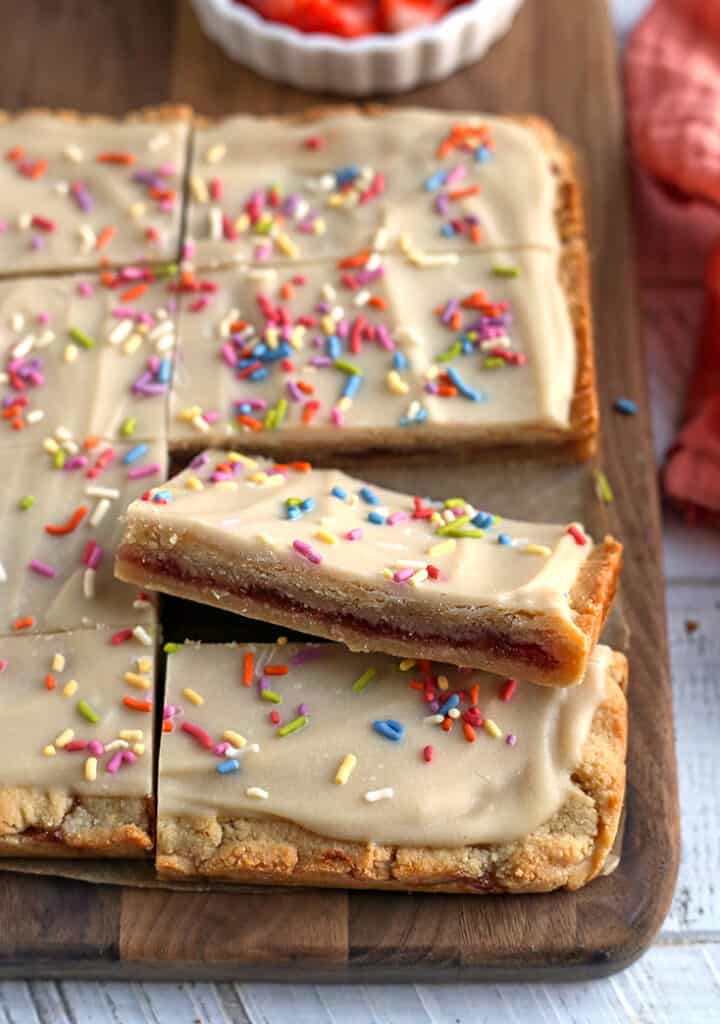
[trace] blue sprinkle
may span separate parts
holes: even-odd
[[[238,413],[244,415],[252,415],[253,411],[254,411],[252,407],[249,403],[242,403],[238,406],[237,411]]]
[[[337,335],[332,335],[327,338],[327,353],[329,357],[335,360],[341,357],[342,353],[342,345],[341,340]]]
[[[256,345],[253,351],[253,361],[257,359],[263,359],[268,354],[270,350],[266,344],[261,342]]]
[[[456,233],[456,229],[452,224],[448,223],[444,223],[441,228],[441,234],[445,237],[454,237]]]
[[[367,486],[363,486],[359,492],[359,496],[368,504],[376,506],[380,504],[380,501],[376,494]]]
[[[332,488],[331,495],[341,500],[346,500],[348,496],[348,492],[347,492],[340,486],[337,485]]]
[[[404,353],[400,351],[396,351],[393,356],[392,363],[393,369],[400,371],[408,368],[408,361]]]
[[[236,369],[240,370],[244,369],[256,361],[254,354],[252,357],[246,357],[238,361],[236,365]]]
[[[352,398],[358,393],[363,381],[362,376],[354,374],[348,376],[341,393],[341,397]]]
[[[437,713],[444,716],[447,715],[448,711],[458,706],[460,702],[460,698],[458,694],[452,694],[439,708]]]
[[[455,368],[447,365],[446,370],[447,376],[463,397],[476,402],[485,400],[486,396],[482,393],[470,387],[463,382]]]
[[[465,355],[473,354],[475,351],[475,347],[472,341],[467,338],[463,338],[461,342],[462,348],[462,354]]]
[[[239,760],[232,758],[220,762],[216,766],[216,771],[221,774],[227,774],[239,770],[240,766]]]
[[[373,726],[374,730],[386,738],[395,742],[399,742],[402,738],[404,734],[404,727],[399,721],[389,719],[387,720],[378,720],[374,721]]]
[[[369,512],[367,517],[368,521],[377,525],[384,525],[386,521],[386,516],[378,512],[373,511]]]
[[[428,418],[428,413],[427,409],[421,408],[418,412],[415,418],[415,423],[424,423]]]
[[[161,359],[158,367],[157,378],[160,383],[169,383],[171,376],[172,362],[167,356]]]
[[[299,507],[304,512],[314,511],[315,506],[315,502],[312,497],[308,497],[302,501]]]
[[[444,185],[447,175],[446,171],[438,171],[426,179],[424,183],[424,188],[428,191],[435,191]]]
[[[138,444],[127,452],[124,456],[122,461],[125,465],[129,465],[137,461],[145,455],[149,449],[148,444]]]
[[[512,538],[508,535],[504,533],[499,534],[497,539],[499,544],[507,546],[512,545]]]
[[[164,501],[169,502],[173,500],[173,495],[171,491],[167,490],[158,490],[153,496],[153,501],[157,502]]]
[[[624,415],[631,416],[636,414],[638,409],[637,403],[628,398],[620,397],[615,400],[614,405],[614,409]]]
[[[340,185],[354,181],[359,176],[360,170],[357,164],[351,164],[344,167],[338,168],[335,172],[336,185]]]
[[[264,380],[268,376],[269,372],[267,368],[259,368],[249,375],[248,380],[254,382]]]
[[[302,517],[302,510],[300,506],[294,505],[290,505],[286,507],[286,515],[287,519],[293,521],[298,519]]]
[[[474,157],[477,162],[484,163],[489,161],[491,155],[489,150],[486,146],[482,145],[476,149],[474,153]]]
[[[492,523],[494,519],[493,515],[484,511],[479,511],[471,520],[472,525],[477,528],[484,529],[488,528]]]

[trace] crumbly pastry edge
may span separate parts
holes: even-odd
[[[562,888],[577,890],[601,873],[615,840],[624,799],[627,737],[627,663],[624,655],[613,651],[607,667],[605,696],[595,713],[568,798],[548,823],[522,839],[511,842],[453,848],[409,847],[335,841],[276,818],[158,817],[156,868],[161,876],[188,880],[200,877],[213,880],[286,885],[476,893],[540,893]]]
[[[152,796],[89,796],[73,794],[64,789],[42,789],[37,786],[0,786],[0,857],[85,858],[134,858],[146,856],[153,849],[154,819],[154,802]]]
[[[23,109],[16,111],[0,110],[0,124],[22,120],[28,117],[51,117],[71,124],[99,124],[106,125],[113,124],[119,126],[125,123],[154,123],[183,122],[191,127],[193,116],[193,110],[189,105],[168,103],[140,108],[115,117],[96,113],[84,113],[74,109],[35,107]]]
[[[525,449],[533,444],[550,454],[586,461],[596,452],[599,426],[590,288],[590,271],[585,214],[578,157],[571,143],[559,135],[548,121],[536,115],[510,115],[505,119],[528,128],[550,158],[557,183],[555,216],[559,242],[559,271],[560,283],[567,302],[576,345],[577,369],[568,429],[556,429],[532,425],[516,428],[479,426],[465,430],[453,427],[453,442],[471,450],[475,444],[480,452],[499,444]],[[283,431],[271,435],[233,434],[221,437],[211,432],[203,437],[176,437],[171,445],[176,451],[189,450],[213,444],[237,443],[240,436],[248,449],[273,453],[298,451],[309,443],[320,445],[324,456],[335,450],[342,452],[382,449],[429,450],[447,445],[447,432],[442,429],[433,437],[432,429],[418,432],[406,427],[391,430],[392,438],[387,440],[388,431],[356,430],[353,437],[338,438],[338,430],[318,436],[318,427],[301,433],[296,442]],[[274,119],[292,123],[315,123],[332,116],[365,114],[380,117],[391,108],[376,104],[361,106],[347,104],[318,106]],[[224,119],[195,115],[193,123],[197,130],[219,124]],[[529,245],[518,247],[522,250],[541,248]]]

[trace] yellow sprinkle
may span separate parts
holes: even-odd
[[[239,489],[239,486],[237,482],[232,480],[225,480],[217,482],[213,485],[215,489],[220,489],[228,491],[234,491]]]
[[[186,687],[182,692],[184,697],[197,706],[204,704],[204,698],[194,690],[192,688]]]
[[[394,576],[394,574],[392,570],[386,567],[382,570],[382,574],[384,578],[388,579],[392,579]]]
[[[280,234],[275,239],[275,243],[282,253],[292,259],[298,258],[300,254],[300,249],[286,234]]]
[[[150,689],[151,683],[148,678],[134,672],[129,671],[124,674],[124,678],[127,683],[139,689],[146,690]]]
[[[203,203],[208,203],[209,195],[207,187],[203,179],[197,175],[193,175],[190,180],[191,192],[194,199],[198,202]]]
[[[142,756],[145,752],[145,744],[141,742],[136,742],[132,748],[133,752],[138,756]]]
[[[73,696],[77,692],[79,684],[75,679],[72,679],[67,682],[62,691],[64,696],[69,697]]]
[[[54,745],[50,744],[43,747],[43,754],[46,756],[56,756],[56,749]]]
[[[60,450],[58,445],[56,441],[52,438],[46,438],[43,442],[43,449],[50,454],[56,454]]]
[[[428,554],[431,556],[437,556],[450,553],[453,551],[456,546],[456,540],[453,538],[449,538],[432,546],[428,550]]]
[[[449,687],[449,681],[445,675],[439,675],[437,679],[438,687],[441,691],[447,691]]]
[[[270,535],[266,532],[262,532],[258,535],[258,539],[262,541],[265,545],[272,548],[276,548],[279,546],[277,540]]]
[[[75,736],[74,730],[69,728],[66,729],[58,735],[54,742],[55,748],[64,748]]]
[[[242,233],[246,231],[250,225],[250,220],[248,214],[243,213],[234,221],[234,226],[237,232]]]
[[[484,727],[487,733],[494,738],[498,738],[502,737],[503,733],[502,732],[495,722],[491,719],[486,718],[484,721]]]
[[[399,663],[399,667],[400,671],[406,672],[413,668],[416,664],[416,659],[404,659]]]
[[[322,331],[327,335],[331,335],[335,334],[336,328],[336,321],[329,315],[327,314],[321,317],[320,324]]]
[[[282,646],[286,645],[288,642],[288,637],[286,636],[281,636],[277,638],[276,643],[277,645]]]
[[[445,521],[441,514],[436,511],[431,515],[430,521],[433,525],[438,526],[442,526],[446,525]]]
[[[247,741],[245,737],[233,730],[228,729],[223,732],[223,739],[232,744],[233,747],[240,749],[246,746]]]
[[[260,484],[265,484],[268,479],[268,474],[261,471],[253,474],[248,478],[250,482]]]
[[[326,224],[323,218],[316,218],[313,222],[313,233],[316,235],[320,235],[325,234],[326,228]]]
[[[185,488],[194,491],[202,491],[204,488],[204,484],[198,477],[194,476],[189,476],[185,482]]]
[[[177,415],[179,420],[189,422],[191,422],[202,414],[202,410],[200,406],[191,406],[179,411]]]
[[[227,461],[234,463],[242,463],[245,468],[249,470],[256,470],[258,467],[258,463],[253,459],[240,453],[233,451],[228,451],[226,457]]]
[[[118,734],[120,738],[129,741],[142,741],[144,738],[144,734],[142,730],[136,729],[123,729],[125,730],[120,730]]]
[[[206,162],[213,164],[222,160],[226,154],[227,148],[225,144],[221,143],[217,143],[208,149],[206,155]]]
[[[324,529],[316,531],[315,538],[327,544],[332,545],[339,543],[339,538],[333,533],[327,530]]]
[[[136,658],[137,671],[140,673],[146,674],[151,672],[153,666],[152,659],[145,656]]]
[[[68,363],[71,363],[76,361],[78,357],[79,351],[77,346],[70,343],[65,347],[63,355],[64,361]]]
[[[65,657],[61,652],[56,652],[53,658],[51,667],[53,672],[62,672],[65,667]]]
[[[427,570],[423,569],[418,569],[414,574],[408,581],[408,584],[412,586],[417,587],[428,579],[428,575]]]
[[[96,757],[89,757],[85,760],[84,769],[84,775],[85,781],[90,782],[96,781],[97,775],[97,766],[98,762]]]
[[[544,545],[532,544],[528,544],[524,549],[526,553],[545,557],[549,557],[552,553],[552,549]]]
[[[388,389],[393,393],[399,395],[408,393],[410,389],[408,383],[401,378],[397,370],[393,370],[388,371],[386,378],[386,384]]]
[[[336,404],[339,410],[343,412],[347,412],[352,406],[353,402],[351,396],[341,396],[338,400]]]
[[[355,754],[350,753],[345,755],[337,770],[334,781],[337,785],[345,785],[357,764],[357,758]]]

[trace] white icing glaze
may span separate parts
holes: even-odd
[[[478,726],[474,743],[465,739],[460,718],[449,733],[426,720],[431,707],[407,683],[428,677],[419,665],[401,673],[396,660],[384,656],[352,654],[335,645],[319,645],[317,659],[292,664],[302,645],[187,646],[169,657],[167,703],[183,709],[184,715],[174,715],[175,731],[162,735],[159,792],[159,817],[217,813],[223,816],[285,819],[328,838],[421,846],[456,846],[517,840],[548,821],[566,799],[596,708],[605,695],[609,647],[596,647],[581,686],[560,690],[520,683],[509,701],[501,700],[502,678],[433,665],[434,677],[445,676],[449,693],[479,684],[478,708],[502,733],[497,738]],[[227,729],[241,734],[248,744],[236,755],[240,769],[222,776],[216,767],[224,758],[203,747],[180,727],[183,721],[199,726],[218,744]],[[307,726],[281,738],[268,716],[277,709],[284,724],[294,720],[299,703],[307,704]],[[260,697],[258,684],[265,665],[290,665],[288,675],[265,677],[282,702],[276,705]],[[375,720],[398,720],[405,728],[400,742],[390,741],[373,729]],[[335,783],[336,772],[348,753],[358,760],[345,785]],[[242,686],[244,652],[254,655],[254,684]],[[352,684],[371,667],[377,672],[362,692],[354,692]],[[195,690],[205,701],[198,707],[183,697],[186,686]],[[269,794],[261,803],[246,792],[255,786]],[[366,795],[391,788],[393,797],[371,800]],[[429,744],[434,748],[431,763],[425,763],[422,750]],[[507,744],[509,733],[517,737],[514,747]],[[470,706],[469,698],[459,705],[462,712]]]

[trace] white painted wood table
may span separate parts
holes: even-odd
[[[553,1022],[557,1024],[676,1024],[712,1024],[720,1020],[720,760],[717,753],[720,742],[720,531],[689,529],[668,513],[665,532],[665,562],[683,834],[680,874],[672,909],[655,944],[640,961],[621,974],[602,981],[566,984],[316,986],[312,985],[47,982],[0,982],[0,1024],[218,1024],[457,1024]],[[666,346],[650,360],[657,446],[660,455],[671,438],[692,354],[687,347]],[[614,0],[619,34],[623,34],[647,5],[649,0]],[[698,296],[684,294],[678,301],[698,308]],[[643,294],[645,314],[652,313],[653,293]]]

